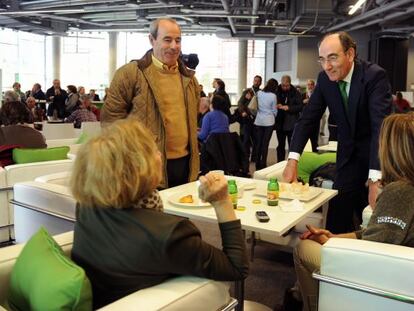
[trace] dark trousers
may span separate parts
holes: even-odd
[[[188,183],[189,181],[189,163],[190,157],[189,155],[184,157],[176,159],[168,159],[167,162],[167,170],[168,186],[169,188],[183,184]]]
[[[252,123],[245,123],[241,125],[242,141],[242,142],[246,157],[249,161],[250,157],[250,150],[253,146],[251,157],[252,161],[256,159],[256,155],[257,153],[255,149],[256,144],[255,141],[255,137],[254,124]]]
[[[338,195],[329,202],[329,207],[327,217],[326,229],[336,234],[352,232],[360,229],[360,225],[362,222],[362,211],[368,204],[368,190],[363,185],[360,189],[346,192],[339,190]]]
[[[312,149],[312,152],[318,152],[317,146],[318,148],[319,131],[319,122],[317,127],[316,125],[312,130],[310,137]]]
[[[277,152],[277,162],[280,162],[285,160],[286,153],[285,152],[285,144],[286,138],[287,136],[289,147],[290,145],[291,139],[293,132],[294,131],[286,131],[279,129],[281,130],[276,130],[277,137],[278,141]]]
[[[329,141],[337,141],[337,126],[335,125],[328,124],[329,136]]]
[[[256,170],[259,170],[266,167],[267,165],[267,159],[269,143],[273,132],[273,126],[255,126],[256,138],[256,149],[257,153],[256,162]]]

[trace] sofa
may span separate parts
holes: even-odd
[[[29,181],[33,180],[37,177],[42,175],[70,170],[72,165],[72,160],[58,160],[56,161],[48,161],[32,163],[10,165],[0,169],[0,242],[6,241],[13,237],[14,235],[12,228],[13,222],[13,205],[8,202],[13,199],[13,187],[17,182]]]
[[[237,304],[237,300],[230,297],[228,283],[215,281],[196,277],[184,276],[174,278],[156,286],[135,292],[100,309],[107,311],[117,311],[140,310],[153,311],[157,310],[170,311],[201,310],[199,311],[224,310],[233,310]],[[0,310],[2,310],[7,298],[11,273],[16,260],[23,248],[24,244],[0,248]],[[72,246],[73,240],[73,231],[55,236],[53,237],[60,246],[69,257]]]
[[[319,272],[315,272],[313,276],[320,281],[319,286],[319,311],[346,311],[350,310],[379,311],[406,311],[414,309],[414,279],[411,274],[414,273],[414,253],[413,248],[401,246],[361,240],[350,239],[332,238],[322,248],[321,267]]]

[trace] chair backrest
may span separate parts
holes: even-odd
[[[63,139],[76,138],[77,136],[74,127],[72,123],[60,123],[56,124],[52,123],[44,123],[43,126],[42,134],[45,136],[46,140]]]
[[[231,175],[242,176],[248,172],[248,161],[242,144],[239,135],[233,132],[231,133],[221,133],[211,134],[201,148],[201,155],[200,159],[201,173],[204,174],[211,170],[223,170],[226,175]]]
[[[85,134],[90,138],[99,135],[101,132],[101,123],[99,122],[82,122],[81,127],[82,134],[83,133],[87,133]]]
[[[333,310],[340,311],[350,310],[403,311],[413,310],[414,306],[414,278],[410,276],[414,275],[414,252],[412,248],[401,246],[361,240],[334,238],[328,241],[322,248],[321,270],[320,275],[315,277],[325,280],[320,282],[319,299],[319,311]]]

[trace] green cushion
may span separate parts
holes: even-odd
[[[331,152],[318,154],[319,153],[308,152],[304,152],[301,156],[298,163],[298,176],[302,178],[307,184],[309,181],[310,174],[319,167],[327,162],[336,162],[336,153]]]
[[[76,142],[76,144],[81,144],[86,143],[89,139],[88,135],[84,132],[83,131]]]
[[[62,160],[67,159],[67,154],[70,149],[68,146],[60,146],[62,147],[36,149],[24,148],[26,149],[17,148],[13,150],[13,161],[17,164],[29,163],[47,161],[58,160]]]
[[[11,274],[10,289],[8,297],[8,306],[13,310],[41,310],[45,311],[60,310],[75,310],[80,311],[92,310],[92,295],[91,286],[83,269],[75,264],[71,259],[65,256],[61,248],[43,227],[26,243],[26,244],[16,261]]]

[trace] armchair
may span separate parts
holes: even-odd
[[[400,311],[413,310],[414,306],[414,280],[411,276],[414,271],[414,252],[412,248],[401,246],[368,241],[351,239],[331,238],[322,248],[321,267],[320,272],[316,272],[312,275],[320,281],[319,290],[319,311],[328,311],[332,310],[341,311],[351,310]]]
[[[184,310],[203,310],[207,311],[216,310],[228,311],[233,310],[237,304],[237,300],[230,297],[229,292],[229,284],[201,278],[188,276],[183,276],[171,279],[161,284],[131,294],[100,309],[105,311],[130,310],[145,310],[149,311],[162,310],[167,311]],[[0,248],[0,311],[6,302],[9,286],[10,278],[14,263],[25,245],[23,244]],[[55,241],[62,247],[66,255],[70,256],[73,240],[73,231],[54,236]]]

